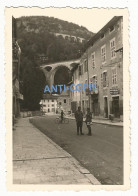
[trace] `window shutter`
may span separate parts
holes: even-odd
[[[109,102],[110,106],[110,114],[113,114],[113,109],[112,105],[113,105],[112,101]]]
[[[103,87],[103,74],[101,72],[101,87]]]
[[[81,75],[81,66],[79,66],[79,75]]]
[[[120,115],[123,115],[123,100],[119,100],[119,105]]]

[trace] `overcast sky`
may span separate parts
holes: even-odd
[[[37,7],[35,11],[34,9],[33,11],[28,8],[23,12],[23,15],[19,10],[19,12],[14,14],[14,17],[26,16],[33,15],[39,15],[50,16],[64,20],[70,22],[72,22],[81,26],[83,26],[87,28],[89,30],[95,33],[99,31],[108,21],[116,15],[120,15],[120,13],[117,13],[115,9],[114,10],[108,9],[87,9],[85,8],[81,9],[63,8],[53,8],[39,9],[37,12]]]

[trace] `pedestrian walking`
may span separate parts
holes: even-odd
[[[90,108],[87,108],[86,120],[85,120],[88,130],[88,134],[87,135],[91,136],[92,135],[91,131],[92,117],[92,113],[90,112]]]
[[[83,114],[81,110],[81,107],[79,106],[77,111],[75,112],[75,116],[77,128],[77,134],[78,136],[80,131],[80,135],[85,135],[82,133],[83,119]]]

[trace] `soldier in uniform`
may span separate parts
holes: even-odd
[[[80,135],[84,135],[82,132],[83,118],[83,114],[81,110],[81,107],[79,106],[77,111],[75,112],[75,116],[77,127],[77,135],[79,135],[79,131],[80,131]]]
[[[86,120],[85,120],[88,130],[88,134],[87,135],[91,136],[92,135],[91,131],[92,117],[92,113],[90,112],[90,108],[87,108]]]

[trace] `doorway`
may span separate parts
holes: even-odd
[[[108,98],[106,97],[104,97],[104,117],[107,118],[108,118]]]
[[[117,97],[112,97],[112,109],[114,116],[114,117],[119,118],[120,117],[119,106],[119,96],[115,96]]]
[[[98,99],[94,99],[92,104],[93,112],[94,116],[98,116],[99,114],[99,108]]]

